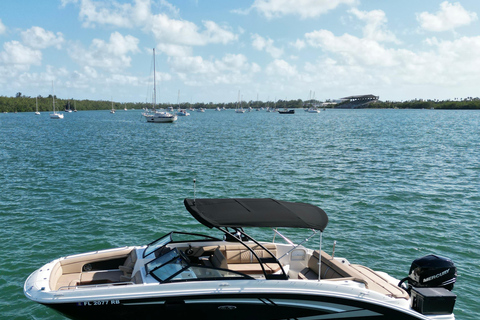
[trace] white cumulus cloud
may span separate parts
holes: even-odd
[[[129,67],[131,62],[131,58],[128,54],[139,52],[138,46],[139,40],[131,35],[124,36],[117,32],[113,32],[110,37],[109,42],[99,39],[94,39],[90,45],[89,49],[85,49],[80,46],[74,46],[69,50],[70,56],[82,66],[89,66],[95,68],[102,68],[112,71]]]
[[[220,59],[206,60],[200,56],[180,57],[174,57],[170,58],[170,64],[173,70],[179,78],[183,80],[186,84],[194,86],[222,84],[233,84],[246,83],[250,82],[254,74],[260,71],[260,67],[254,63],[249,63],[247,57],[241,54],[227,54]]]
[[[69,3],[79,4],[80,10],[79,17],[82,22],[84,27],[94,27],[97,25],[108,25],[116,27],[131,28],[138,28],[142,30],[146,33],[153,34],[161,50],[165,53],[173,56],[184,55],[189,49],[184,46],[204,46],[211,43],[217,43],[225,44],[238,40],[238,35],[234,34],[228,27],[221,26],[213,21],[203,21],[203,26],[199,26],[192,22],[171,17],[165,12],[154,14],[151,9],[152,4],[152,0],[135,0],[134,3],[123,3],[119,1],[112,1],[104,2],[88,0],[63,0],[65,5]],[[165,0],[161,0],[159,4],[174,16],[179,15],[179,10]]]
[[[399,43],[399,42],[395,35],[390,31],[386,27],[387,19],[384,11],[380,10],[365,11],[361,11],[355,8],[353,8],[349,11],[354,15],[360,20],[365,22],[365,26],[363,28],[363,34],[364,38],[382,42],[383,41],[388,41],[392,42]]]
[[[40,27],[36,26],[22,32],[21,33],[22,42],[32,48],[39,49],[44,49],[53,46],[59,49],[64,41],[63,34],[59,32],[55,34]]]
[[[295,66],[289,64],[286,60],[276,59],[267,66],[266,71],[268,75],[273,76],[278,76],[285,77],[289,78],[294,77],[298,74],[297,70]]]
[[[279,17],[287,15],[295,15],[299,16],[303,19],[316,17],[326,13],[342,4],[351,5],[355,4],[358,0],[255,0],[250,9],[255,9],[266,17],[270,19],[275,17]]]
[[[4,51],[0,52],[0,64],[11,65],[21,65],[25,66],[36,65],[40,65],[42,58],[42,53],[38,50],[33,49],[26,46],[17,41],[11,41],[3,44]]]
[[[268,53],[274,58],[276,59],[281,57],[283,53],[283,49],[278,48],[274,46],[274,42],[271,38],[267,39],[257,34],[253,34],[255,35],[252,35],[252,45],[256,50],[263,51],[263,50]]]
[[[423,12],[417,15],[417,20],[422,28],[428,31],[440,32],[454,29],[461,26],[467,25],[478,19],[476,12],[470,12],[463,8],[461,4],[457,2],[452,4],[447,1],[445,1],[440,4],[440,10],[434,14],[427,12]]]

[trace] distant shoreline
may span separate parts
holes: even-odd
[[[421,99],[406,101],[378,101],[365,105],[352,108],[348,107],[348,101],[336,104],[326,101],[325,106],[322,101],[312,100],[304,101],[300,99],[294,100],[279,100],[275,102],[271,101],[266,102],[260,101],[244,101],[240,103],[235,102],[217,103],[182,103],[178,104],[164,103],[156,104],[157,108],[166,108],[170,107],[184,109],[195,108],[216,109],[217,107],[230,109],[234,109],[239,107],[256,109],[261,108],[275,107],[279,109],[302,109],[312,107],[317,107],[321,109],[428,109],[451,110],[480,110],[480,98],[468,98],[456,100],[421,100]],[[36,99],[38,103],[38,110],[41,112],[48,112],[52,111],[52,96],[44,97],[38,96],[38,98],[21,96],[15,97],[8,97],[0,96],[0,113],[29,112],[36,112]],[[58,99],[55,96],[55,102],[56,110],[61,111],[66,109],[87,110],[108,110],[112,109],[112,101],[98,100],[88,100]],[[151,103],[127,102],[128,103],[113,102],[113,109],[138,109],[151,108]]]

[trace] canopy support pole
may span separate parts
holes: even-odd
[[[319,253],[319,260],[318,265],[319,269],[317,270],[319,270],[318,275],[318,281],[320,281],[321,277],[321,264],[322,248],[322,239],[323,231],[320,232],[320,236]]]

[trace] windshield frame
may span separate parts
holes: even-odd
[[[210,267],[212,266],[196,265],[192,264],[182,251],[177,248],[173,248],[173,249],[145,265],[146,274],[151,276],[160,283],[195,281],[233,280],[237,280],[254,279],[254,278],[246,274],[228,269]],[[198,273],[194,271],[203,270],[213,270],[217,271],[217,276],[198,276]],[[183,278],[175,278],[180,274],[187,271],[193,276],[191,277]],[[162,268],[167,268],[165,273],[167,277],[162,277],[157,272]],[[221,273],[228,273],[228,276],[222,276]]]
[[[158,251],[167,245],[171,243],[179,243],[186,242],[190,243],[208,241],[221,241],[221,239],[206,235],[194,233],[182,232],[173,231],[153,241],[148,244],[147,245],[143,253],[143,258],[145,258],[153,253]],[[174,235],[185,235],[189,236],[200,237],[204,239],[197,239],[187,240],[175,241]]]

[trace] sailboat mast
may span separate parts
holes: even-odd
[[[153,59],[154,75],[154,88],[153,105],[153,109],[155,109],[156,101],[156,73],[155,68],[156,70],[155,61],[155,48],[153,48]]]
[[[55,115],[55,98],[54,89],[53,80],[52,82],[52,94],[53,108],[53,112]]]

